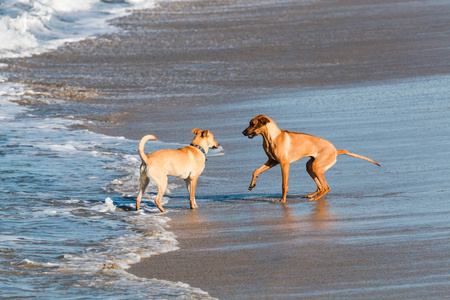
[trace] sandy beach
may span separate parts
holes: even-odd
[[[450,59],[450,3],[443,1],[264,1],[202,1],[162,2],[157,9],[140,11],[112,22],[121,30],[115,33],[71,44],[41,55],[8,61],[7,73],[15,81],[27,84],[68,102],[43,108],[43,113],[95,121],[83,124],[92,131],[137,140],[150,132],[163,141],[188,144],[192,138],[190,130],[196,127],[212,130],[223,149],[223,156],[209,157],[197,190],[198,210],[190,211],[184,188],[174,190],[167,205],[170,229],[177,237],[180,250],[150,257],[133,266],[129,271],[137,276],[187,283],[220,299],[444,299],[449,293],[450,268],[448,163],[449,109],[448,104]],[[241,134],[251,118],[259,114],[268,114],[283,129],[321,136],[333,142],[338,149],[345,149],[371,158],[382,164],[380,168],[354,158],[344,157],[326,174],[332,191],[321,201],[309,202],[301,196],[313,192],[316,186],[306,173],[303,160],[292,166],[287,205],[276,203],[281,195],[281,173],[278,167],[262,175],[254,191],[247,191],[252,172],[266,161],[259,136],[250,141]]]

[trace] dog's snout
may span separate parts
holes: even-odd
[[[251,139],[252,138],[256,135],[257,135],[256,133],[248,128],[246,129],[241,133],[245,136],[246,136]]]
[[[220,145],[216,140],[215,142],[210,148],[214,150],[214,149],[218,149]]]

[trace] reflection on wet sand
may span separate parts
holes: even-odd
[[[305,223],[309,224],[313,227],[320,229],[328,229],[332,228],[336,224],[334,215],[330,213],[329,206],[329,202],[325,199],[320,199],[317,201],[309,201],[315,203],[314,210],[310,214],[298,216],[294,215],[295,211],[288,203],[281,203],[283,215],[284,215],[285,219],[283,223],[285,224],[286,228],[293,228],[294,224],[301,223],[303,227]]]
[[[327,200],[324,199],[320,199],[316,202],[316,206],[314,212],[310,214],[310,219],[314,225],[321,229],[329,228],[333,226],[334,222],[331,222],[333,216],[329,211],[329,204]]]

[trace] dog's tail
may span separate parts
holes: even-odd
[[[341,155],[343,154],[358,158],[366,160],[379,166],[380,166],[380,164],[371,159],[368,158],[357,154],[352,153],[346,150],[337,150],[337,155]]]
[[[151,135],[145,135],[141,140],[138,147],[138,152],[140,157],[142,161],[143,162],[147,163],[147,156],[146,156],[144,147],[146,142],[149,140],[157,140],[157,138],[155,136]]]

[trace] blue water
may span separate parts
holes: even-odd
[[[110,137],[74,128],[81,122],[66,118],[43,118],[33,113],[33,110],[20,106],[12,101],[24,96],[25,89],[19,85],[2,83],[3,90],[0,95],[0,178],[1,182],[0,217],[0,297],[78,298],[82,295],[89,295],[89,299],[122,299],[128,296],[148,298],[157,298],[185,296],[208,297],[206,293],[183,284],[138,278],[126,272],[129,265],[149,256],[177,249],[177,241],[166,225],[169,219],[159,212],[150,200],[155,196],[148,193],[141,211],[134,212],[134,201],[138,187],[138,171],[140,162],[136,152],[137,142],[115,137]],[[152,148],[180,146],[154,142]],[[178,188],[173,183],[171,188]]]
[[[0,73],[0,236],[0,298],[24,298],[28,297],[69,299],[87,295],[92,299],[121,299],[130,297],[147,298],[209,297],[206,293],[185,284],[138,278],[126,272],[129,266],[148,256],[178,249],[175,237],[167,228],[168,218],[160,214],[151,201],[154,196],[150,193],[145,196],[142,210],[134,212],[134,201],[138,188],[138,172],[140,161],[136,154],[138,142],[93,133],[79,128],[80,122],[69,116],[63,118],[49,117],[18,104],[15,100],[32,99],[34,91],[19,84],[12,84]],[[155,1],[141,0],[100,1],[96,0],[64,1],[42,0],[20,1],[0,0],[0,40],[5,42],[0,43],[0,58],[29,56],[54,49],[64,44],[115,30],[108,22],[113,18],[129,14],[131,10],[155,7]],[[154,142],[152,149],[167,147],[175,148],[181,146]],[[38,99],[47,104],[58,100]],[[171,184],[168,189],[177,189],[179,185]]]

